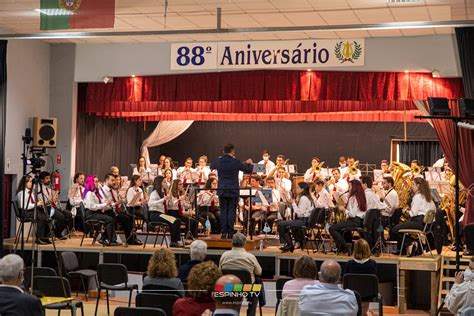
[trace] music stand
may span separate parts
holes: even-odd
[[[250,231],[250,219],[252,212],[252,197],[256,197],[255,196],[258,189],[247,187],[249,188],[240,188],[239,191],[239,196],[244,199],[249,198],[249,209],[247,219],[247,234],[251,235],[250,236],[250,239],[253,240],[253,232]],[[245,201],[244,203],[244,210],[245,208]]]

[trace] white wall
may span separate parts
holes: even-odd
[[[460,77],[461,73],[459,65],[455,35],[436,35],[434,36],[375,38],[366,38],[366,47],[365,66],[358,67],[324,68],[324,70],[353,71],[402,71],[406,70],[415,71],[430,72],[435,69],[439,70],[442,77]],[[76,50],[75,73],[75,81],[82,82],[101,81],[104,75],[114,76],[147,75],[154,75],[174,73],[179,71],[170,71],[170,43],[124,43],[122,44],[78,44]]]
[[[22,137],[26,128],[32,127],[32,116],[49,117],[50,53],[50,45],[39,41],[13,40],[9,40],[7,50],[7,107],[6,124],[5,173],[10,174],[22,175],[22,163],[21,156],[23,149]],[[8,160],[10,163],[8,167]]]

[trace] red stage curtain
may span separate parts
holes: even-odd
[[[459,128],[459,181],[467,188],[474,189],[474,131],[465,129]],[[432,120],[437,135],[446,157],[450,165],[453,169],[455,165],[454,155],[455,155],[454,123],[447,120]],[[466,210],[464,220],[464,224],[466,224],[474,222],[474,198],[471,193],[467,195]],[[459,107],[456,101],[450,101],[451,114],[455,115],[459,115]]]

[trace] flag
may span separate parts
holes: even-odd
[[[41,0],[40,5],[40,30],[73,29],[98,28],[113,28],[115,17],[115,0]]]

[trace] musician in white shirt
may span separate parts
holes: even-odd
[[[166,202],[166,207],[165,209],[167,214],[181,220],[186,226],[186,230],[190,231],[194,238],[198,237],[197,231],[198,227],[198,221],[193,218],[191,212],[186,211],[189,206],[186,193],[183,187],[183,183],[179,180],[174,180],[171,189],[170,194],[170,198]]]
[[[198,161],[198,165],[195,170],[197,177],[195,181],[200,187],[204,187],[208,179],[209,175],[211,171],[209,166],[207,165],[208,161],[208,160],[207,156],[201,156]]]
[[[291,179],[290,181],[287,177],[286,179],[286,172],[284,167],[280,167],[275,177],[276,187],[281,191],[288,192],[286,193],[291,192],[292,184]]]
[[[84,194],[84,206],[86,210],[86,219],[92,219],[102,221],[105,223],[105,232],[102,238],[99,242],[106,246],[111,246],[120,245],[113,241],[117,238],[115,234],[114,219],[110,216],[106,215],[103,211],[110,208],[111,202],[109,199],[107,199],[99,189],[99,179],[95,176],[87,176]]]
[[[149,215],[149,219],[151,223],[158,222],[167,224],[170,230],[171,243],[170,244],[171,247],[182,247],[179,243],[180,239],[180,231],[181,221],[177,218],[173,221],[161,215],[167,214],[165,207],[167,202],[170,198],[170,195],[165,195],[162,188],[162,184],[164,179],[163,176],[159,176],[154,179],[154,184],[153,182],[154,189],[151,193],[148,201]]]
[[[73,184],[70,188],[68,192],[68,197],[70,205],[75,208],[79,206],[83,201],[82,197],[84,190],[85,174],[81,172],[78,172],[74,175],[73,180]]]
[[[398,193],[394,190],[393,185],[394,187],[394,180],[392,177],[388,176],[383,178],[382,184],[385,191],[385,196],[381,198],[381,201],[385,204],[385,208],[381,211],[382,216],[389,217],[391,217],[394,213],[397,208],[399,208],[399,200]]]
[[[362,176],[360,179],[366,198],[367,206],[367,210],[378,209],[376,210],[381,210],[385,209],[385,204],[381,202],[379,197],[376,195],[372,189],[373,182],[371,177],[369,176]]]
[[[265,216],[265,211],[264,211],[262,202],[256,202],[255,198],[259,196],[261,190],[260,181],[260,177],[254,174],[250,178],[250,186],[252,195],[251,198],[247,198],[243,201],[244,215],[244,227],[249,227],[249,232],[246,233],[254,235],[256,234],[255,228],[257,223],[259,224],[259,230],[263,230],[262,223]],[[250,223],[247,223],[247,220],[250,216]],[[251,212],[249,216],[249,214],[251,208]],[[251,202],[251,207],[249,206]]]
[[[402,229],[414,229],[423,230],[424,226],[423,220],[426,213],[430,210],[436,211],[436,206],[432,198],[430,189],[427,181],[420,177],[413,179],[412,189],[415,194],[412,200],[409,214],[411,219],[407,222],[399,224],[392,228],[390,232],[390,238],[397,241],[397,250],[393,253],[399,254],[402,249],[407,245],[401,245],[402,239],[402,234],[398,233]]]
[[[282,167],[285,171],[284,177],[287,178],[290,176],[286,173],[286,164],[288,160],[285,160],[285,156],[280,154],[279,154],[276,159],[275,163],[276,163],[274,167],[272,168],[271,169],[267,176],[272,176],[276,178],[279,176],[277,174],[281,166]]]
[[[340,174],[344,174],[346,173],[348,169],[345,156],[340,156],[338,159],[339,167],[337,169],[339,170]]]
[[[197,200],[199,208],[199,217],[198,219],[205,228],[206,226],[206,222],[208,219],[211,226],[211,231],[213,234],[217,234],[221,232],[220,223],[220,219],[219,198],[217,195],[218,180],[215,178],[210,178],[206,183],[204,187],[205,190],[199,192],[198,195]]]
[[[280,239],[280,243],[286,245],[280,249],[284,252],[293,252],[294,246],[290,234],[290,229],[295,237],[295,239],[302,247],[304,240],[304,232],[299,227],[307,225],[308,219],[314,208],[313,200],[312,200],[309,189],[309,184],[305,182],[299,182],[296,188],[297,197],[295,202],[293,200],[292,206],[294,211],[297,216],[296,220],[283,221],[279,223],[278,228]]]
[[[175,168],[171,157],[166,157],[164,160],[164,164],[163,162],[164,167],[162,170],[162,174],[165,175],[165,173],[166,169],[170,169],[172,172],[172,178],[173,180],[178,179],[177,176],[177,172]]]
[[[332,198],[328,191],[327,192],[324,188],[324,181],[320,179],[316,179],[314,182],[314,192],[311,193],[315,206],[315,208],[326,208],[324,209],[333,208],[334,206],[334,202],[333,204]]]
[[[348,247],[346,243],[351,242],[348,240],[346,241],[342,233],[343,229],[353,227],[362,227],[364,217],[367,210],[367,205],[366,196],[364,190],[360,181],[356,180],[352,180],[349,184],[349,196],[345,211],[346,215],[346,220],[331,226],[329,229],[329,231],[336,243],[336,246],[339,252],[344,252],[348,251]]]
[[[307,169],[307,170],[304,175],[304,181],[307,182],[314,182],[320,175],[320,171],[316,171],[316,169],[319,165],[321,163],[320,158],[316,157],[313,157],[311,163],[311,168]]]
[[[133,171],[133,175],[138,175],[141,177],[142,181],[148,184],[149,183],[151,179],[150,178],[151,169],[147,166],[145,157],[143,156],[141,156],[138,161],[136,167],[134,167]]]
[[[142,181],[139,175],[135,175],[131,177],[130,186],[127,191],[126,198],[126,204],[128,212],[132,215],[145,221],[144,213],[142,208],[147,202],[145,194],[142,188]]]
[[[31,176],[27,176],[21,178],[18,188],[16,197],[19,210],[21,215],[26,219],[34,219],[34,211],[36,198],[33,189],[33,180]],[[48,217],[45,212],[42,200],[38,200],[37,204],[36,215],[37,220],[36,235],[36,242],[41,245],[49,244],[51,243],[46,236],[48,231],[49,231],[47,221],[48,221]]]
[[[273,167],[275,167],[275,163],[270,160],[270,155],[269,151],[265,149],[262,153],[262,160],[257,163],[260,164],[264,164],[266,169],[265,173],[258,175],[265,175],[265,176],[269,174]]]
[[[276,188],[275,179],[272,177],[267,177],[265,180],[265,188],[271,189],[272,191],[272,200],[267,208],[266,224],[271,228],[272,230],[274,221],[277,220],[278,216],[280,202],[281,196],[280,198],[280,193]]]
[[[179,180],[182,181],[183,185],[189,185],[194,183],[195,178],[197,178],[195,174],[195,170],[192,167],[193,162],[192,158],[188,157],[185,161],[185,163],[183,167],[179,167],[177,170],[177,175]]]
[[[339,169],[335,168],[331,171],[333,176],[329,182],[329,186],[328,184],[329,191],[331,194],[334,202],[336,202],[339,198],[342,195],[348,191],[349,187],[349,186],[348,182],[340,177],[341,173],[340,173]],[[346,201],[347,203],[347,198]]]

